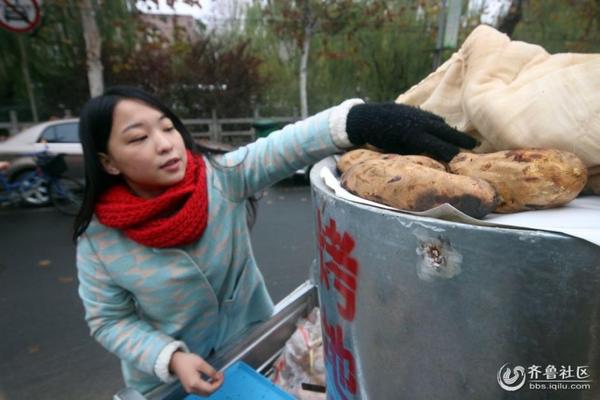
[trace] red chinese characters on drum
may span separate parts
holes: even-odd
[[[322,313],[322,322],[324,334],[324,344],[325,358],[331,367],[334,382],[335,392],[340,400],[347,400],[346,392],[352,395],[356,394],[357,385],[355,373],[356,369],[354,357],[351,351],[344,347],[344,335],[340,325],[328,325],[327,320],[326,313]],[[331,392],[331,387],[328,385],[327,391]]]
[[[323,290],[336,290],[338,299],[336,306],[338,318],[331,319],[323,306],[322,309],[322,326],[323,324],[325,358],[333,381],[333,387],[328,386],[328,398],[347,400],[355,395],[357,390],[355,358],[351,350],[345,347],[344,340],[344,332],[341,325],[342,321],[352,322],[355,316],[356,306],[357,277],[359,265],[356,259],[351,256],[355,246],[355,240],[346,232],[338,232],[335,219],[329,219],[326,225],[322,222],[321,212],[318,212],[317,217],[318,240],[320,271],[320,282]]]
[[[357,283],[356,278],[358,271],[358,263],[351,255],[355,245],[354,239],[347,233],[340,234],[337,230],[335,220],[330,219],[328,225],[323,228],[320,212],[318,215],[318,224],[319,236],[318,241],[320,260],[320,281],[328,289],[330,289],[330,274],[333,275],[333,286],[343,299],[343,303],[338,305],[338,311],[340,316],[348,321],[354,321],[356,302],[356,289]],[[327,261],[325,261],[325,254],[329,256]]]

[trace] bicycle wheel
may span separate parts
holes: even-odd
[[[68,177],[58,177],[52,179],[49,186],[50,190],[50,198],[54,206],[63,213],[69,215],[76,215],[80,208],[83,200],[84,188],[83,184],[79,180]]]
[[[48,183],[46,179],[38,174],[34,171],[27,171],[17,176],[15,181],[19,182],[18,190],[23,203],[28,206],[42,206],[48,204],[50,200],[48,192]]]

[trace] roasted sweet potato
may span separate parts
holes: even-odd
[[[357,149],[346,152],[342,155],[337,162],[337,168],[341,174],[350,169],[354,165],[361,162],[371,159],[375,159],[380,157],[385,154],[376,151],[365,149]]]
[[[447,171],[446,166],[440,162],[428,157],[419,155],[405,155],[401,157],[400,155],[401,159],[427,167],[442,171]]]
[[[496,193],[490,184],[481,179],[451,174],[446,172],[420,165],[400,158],[395,157],[391,159],[375,159],[364,161],[353,166],[343,174],[341,182],[342,186],[352,193],[364,198],[409,211],[424,211],[447,202],[464,213],[477,218],[481,218],[493,210],[497,203]]]
[[[347,152],[341,156],[337,163],[337,169],[342,173],[344,173],[354,165],[367,160],[380,158],[383,159],[399,159],[416,163],[420,165],[444,171],[446,171],[446,167],[441,163],[428,157],[419,155],[402,155],[391,153],[386,154],[366,149],[357,149]]]
[[[587,180],[587,170],[581,159],[569,152],[550,149],[519,149],[485,154],[460,153],[449,164],[451,172],[462,175],[486,180],[493,186],[498,194],[500,202],[495,212],[505,213],[551,208],[563,205],[574,199],[583,189]]]

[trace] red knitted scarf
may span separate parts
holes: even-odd
[[[95,213],[102,224],[114,228],[122,230],[127,237],[143,245],[158,248],[174,247],[188,244],[198,239],[206,228],[208,217],[208,205],[206,175],[206,167],[202,156],[193,154],[188,150],[186,172],[182,180],[169,188],[159,196],[149,199],[144,199],[132,194],[125,184],[119,184],[111,187],[101,195],[95,209]]]

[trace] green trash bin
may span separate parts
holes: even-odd
[[[264,120],[259,120],[255,121],[252,125],[256,132],[256,138],[266,137],[272,132],[282,128],[285,126],[285,122],[279,122],[267,119],[262,119]]]

